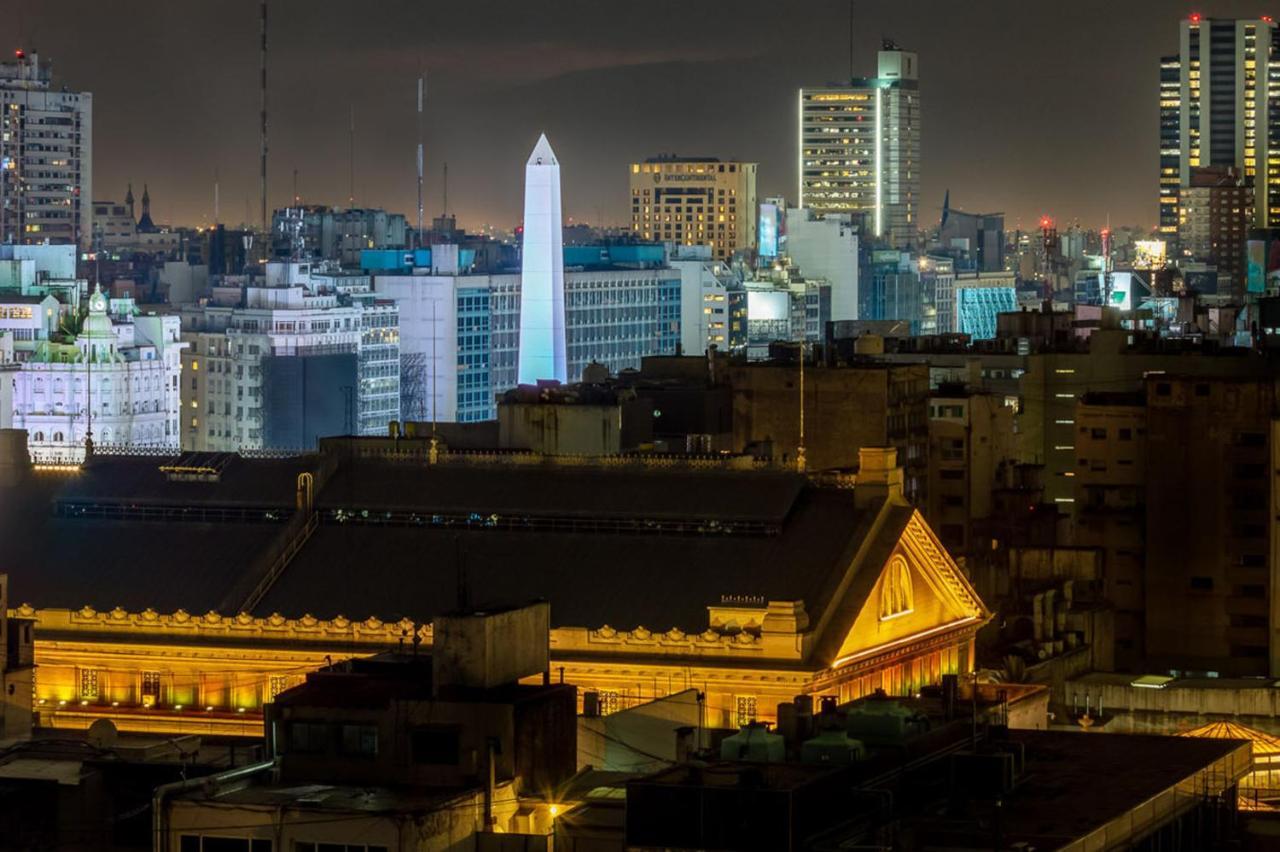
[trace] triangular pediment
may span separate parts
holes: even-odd
[[[859,586],[866,590],[860,607],[831,662],[836,664],[874,653],[880,649],[908,644],[914,639],[924,640],[955,627],[982,623],[990,614],[966,578],[938,541],[919,513],[915,512],[902,530],[887,559],[875,566],[874,580],[870,575]]]

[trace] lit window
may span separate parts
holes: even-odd
[[[881,582],[880,597],[880,619],[885,620],[911,612],[913,607],[913,592],[909,566],[903,556],[897,555],[892,558]]]

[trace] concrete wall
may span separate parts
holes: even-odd
[[[677,762],[676,731],[682,727],[699,727],[702,723],[698,689],[686,689],[658,699],[605,716],[578,718],[578,768],[589,767],[602,770],[632,772],[648,772],[663,768],[666,762]]]
[[[562,454],[609,455],[621,452],[622,409],[617,405],[503,403],[498,405],[499,446],[505,448],[527,449],[535,452],[553,455]]]
[[[523,678],[549,670],[549,604],[541,602],[519,608],[496,612],[437,616],[434,621],[435,631],[432,658],[434,686],[436,690],[451,686],[490,688],[516,682]]]

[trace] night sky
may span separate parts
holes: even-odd
[[[441,163],[449,163],[449,205],[465,227],[514,225],[520,214],[523,165],[541,130],[546,132],[561,161],[566,217],[605,224],[627,221],[627,163],[662,151],[759,161],[761,194],[795,196],[795,93],[798,86],[842,79],[848,72],[848,3],[827,0],[584,2],[270,0],[270,204],[282,207],[290,198],[295,167],[304,202],[346,204],[349,181],[349,114],[356,115],[355,203],[415,214],[415,80],[420,66],[428,71],[426,216],[440,212]],[[1156,217],[1157,58],[1176,51],[1178,20],[1189,12],[1246,18],[1274,11],[1261,1],[1183,3],[1178,0],[1083,2],[857,0],[855,24],[855,69],[870,76],[882,35],[920,53],[923,118],[923,219],[936,220],[947,187],[956,206],[975,211],[1004,210],[1010,228],[1049,212],[1063,222],[1153,225]],[[214,169],[221,177],[221,219],[235,224],[258,213],[258,1],[254,0],[0,0],[0,16],[13,43],[52,59],[58,81],[95,94],[94,199],[123,199],[126,181],[150,185],[156,221],[195,225],[212,221]]]

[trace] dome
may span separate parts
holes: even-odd
[[[95,287],[95,291],[89,299],[89,312],[84,322],[81,336],[88,338],[108,338],[113,336],[112,323],[107,313],[108,302],[106,296],[101,292],[100,287]]]

